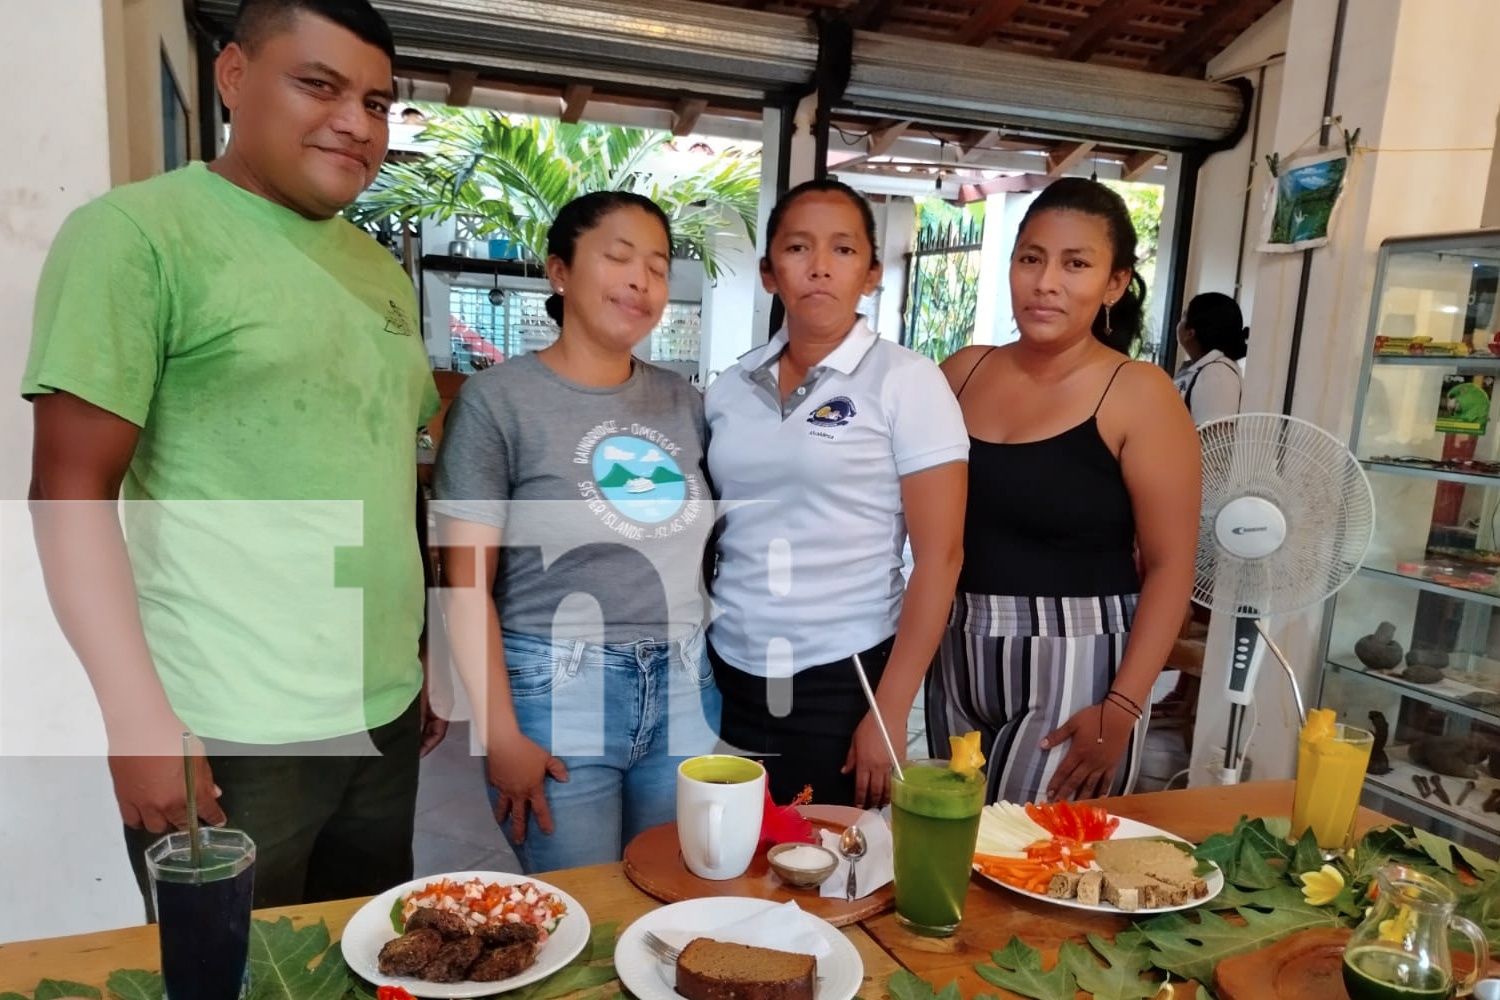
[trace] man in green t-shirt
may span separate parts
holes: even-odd
[[[447,724],[429,714],[418,650],[424,600],[422,559],[415,533],[415,433],[438,409],[411,282],[386,250],[337,215],[373,181],[386,154],[394,45],[387,25],[365,0],[242,0],[234,37],[214,65],[219,91],[232,116],[233,136],[220,159],[115,190],[74,212],[57,236],[39,284],[33,344],[21,391],[34,402],[33,499],[38,546],[53,607],[97,694],[109,739],[112,776],[133,864],[146,892],[141,851],[162,832],[187,825],[180,735],[191,730],[206,746],[194,769],[200,819],[244,829],[257,842],[256,906],[365,895],[410,878],[418,758],[440,740]],[[115,512],[124,496],[124,532]]]

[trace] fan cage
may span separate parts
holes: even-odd
[[[1375,522],[1374,502],[1368,479],[1354,456],[1340,440],[1308,421],[1279,414],[1248,413],[1208,422],[1198,428],[1203,468],[1201,513],[1193,600],[1217,612],[1253,617],[1291,613],[1320,603],[1347,583],[1358,569],[1373,537]],[[1259,558],[1244,558],[1222,547],[1215,528],[1219,514],[1229,502],[1249,495],[1274,503],[1286,519],[1286,539],[1274,552]]]

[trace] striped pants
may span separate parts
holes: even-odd
[[[926,717],[930,750],[936,757],[948,756],[948,736],[978,730],[987,758],[987,801],[1027,802],[1044,800],[1046,786],[1069,749],[1068,742],[1044,752],[1039,742],[1079,710],[1104,700],[1123,656],[1138,600],[1135,594],[1088,598],[1034,598],[958,593],[935,667],[926,681]],[[1138,723],[1115,778],[1111,794],[1129,794],[1137,779],[1146,732],[1145,722]]]

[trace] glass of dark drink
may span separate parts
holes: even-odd
[[[203,827],[198,830],[200,854],[196,867],[191,856],[189,834],[183,831],[162,837],[145,852],[158,921],[165,1000],[241,1000],[249,990],[248,956],[255,854],[254,842],[242,831]]]

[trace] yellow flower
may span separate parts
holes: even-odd
[[[1405,905],[1401,905],[1395,918],[1382,921],[1379,926],[1379,934],[1380,940],[1394,944],[1402,944],[1416,930],[1416,914],[1411,908]]]
[[[949,736],[950,754],[949,769],[968,779],[973,778],[986,761],[985,757],[980,748],[981,737],[979,732],[971,731],[962,736]]]
[[[1332,902],[1340,893],[1344,885],[1344,879],[1338,870],[1330,865],[1324,865],[1320,870],[1302,875],[1303,884],[1302,889],[1303,895],[1308,903],[1315,906],[1323,906]]]

